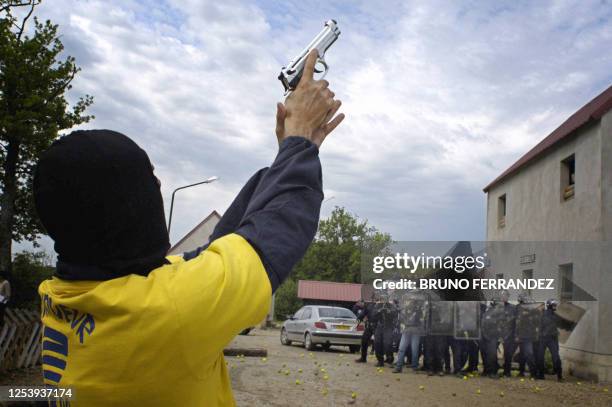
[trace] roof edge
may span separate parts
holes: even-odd
[[[578,110],[547,136],[521,157],[491,182],[483,188],[483,193],[488,193],[491,188],[543,155],[559,143],[571,136],[576,131],[592,121],[598,120],[609,111],[612,110],[612,85],[606,89]]]
[[[196,230],[210,219],[215,215],[216,215],[220,220],[221,216],[216,210],[213,210],[210,214],[205,217],[201,222],[192,229],[176,243],[170,248],[168,252],[172,251],[181,244],[189,238]]]

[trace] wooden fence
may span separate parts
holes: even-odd
[[[29,367],[34,366],[40,362],[41,348],[41,338],[42,324],[40,320],[40,313],[28,310],[7,308],[5,314],[5,320],[0,332],[0,371],[11,369]]]

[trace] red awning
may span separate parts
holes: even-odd
[[[361,292],[362,284],[320,281],[300,280],[298,282],[298,298],[305,299],[310,299],[334,301],[339,301],[356,302],[361,299],[362,294]]]

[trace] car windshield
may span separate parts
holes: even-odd
[[[356,318],[354,314],[350,310],[342,308],[319,308],[319,316],[322,318]]]

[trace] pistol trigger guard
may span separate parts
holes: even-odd
[[[313,70],[317,73],[319,73],[323,72],[322,76],[316,80],[320,80],[324,79],[327,74],[329,70],[329,68],[327,64],[323,58],[319,58],[316,63],[315,66],[315,70]],[[324,69],[323,71],[319,70],[316,69],[316,64],[320,64],[323,65]]]

